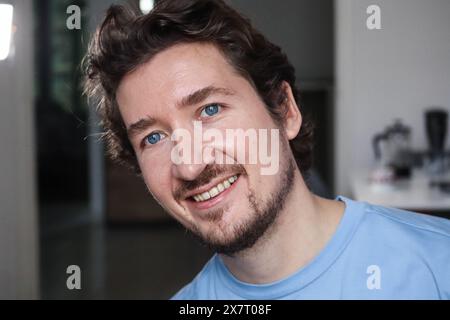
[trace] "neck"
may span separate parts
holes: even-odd
[[[248,283],[259,284],[274,282],[290,275],[310,262],[325,246],[331,238],[335,231],[343,214],[345,205],[341,202],[324,199],[313,195],[306,186],[300,172],[296,170],[293,188],[287,198],[283,209],[273,224],[261,239],[251,248],[232,256],[221,255],[225,264],[232,274],[240,280]]]

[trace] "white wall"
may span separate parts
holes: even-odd
[[[450,110],[450,0],[335,0],[336,82],[336,107],[335,140],[336,160],[335,171],[336,191],[341,194],[350,194],[349,177],[353,171],[370,166],[373,161],[373,153],[371,147],[371,137],[391,122],[395,118],[402,118],[405,123],[413,127],[413,148],[426,148],[426,142],[423,118],[423,112],[428,106],[438,105]],[[369,31],[366,27],[366,7],[374,3],[381,7],[382,30]]]
[[[33,38],[32,2],[27,0],[15,0],[8,2],[14,5],[14,18],[17,29],[15,36],[16,49],[14,59],[10,60],[0,61],[0,145],[1,149],[0,158],[0,299],[28,298],[38,298],[38,250],[37,217],[35,188],[33,96],[32,88],[33,76]]]

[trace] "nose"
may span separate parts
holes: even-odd
[[[183,127],[179,126],[180,130],[174,130],[172,137],[175,142],[171,155],[171,159],[172,163],[171,168],[173,177],[186,181],[192,181],[196,179],[209,163],[214,162],[214,159],[204,155],[203,152],[204,147],[202,139],[202,134],[197,132],[192,126],[185,126]]]

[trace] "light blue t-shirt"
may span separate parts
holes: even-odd
[[[229,272],[219,255],[214,255],[192,282],[179,291],[172,299],[301,299],[450,299],[450,220],[355,201],[342,197],[336,198],[346,203],[346,209],[335,233],[324,249],[308,264],[286,278],[269,284],[257,285],[241,282]]]

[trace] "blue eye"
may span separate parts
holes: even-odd
[[[207,106],[202,110],[201,115],[203,117],[210,117],[218,113],[220,109],[220,105],[216,104],[212,104]]]
[[[155,132],[156,133],[152,133],[145,138],[145,142],[149,144],[153,145],[157,143],[163,138],[161,133]]]

